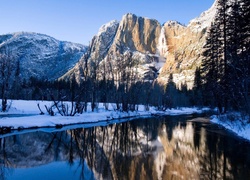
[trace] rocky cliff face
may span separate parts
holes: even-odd
[[[167,47],[167,51],[164,51],[164,53],[160,52],[160,55],[166,59],[166,63],[164,65],[158,78],[159,82],[165,83],[169,74],[173,72],[173,77],[175,82],[179,85],[184,84],[182,83],[187,83],[188,87],[191,88],[193,84],[195,68],[200,66],[201,62],[203,47],[205,43],[206,39],[206,33],[215,15],[216,11],[216,1],[211,8],[207,11],[203,12],[200,17],[191,20],[188,26],[184,26],[174,21],[169,21],[165,23],[163,27],[165,35],[162,40],[165,44],[163,45]]]
[[[99,63],[106,57],[113,42],[119,25],[119,22],[115,20],[103,25],[99,30],[98,34],[93,37],[91,44],[90,55],[89,53],[88,62],[91,63],[92,61],[96,61]],[[85,60],[85,55],[83,55],[73,68],[61,77],[60,78],[60,79],[69,80],[73,78],[71,77],[75,77],[76,81],[79,83],[83,75],[82,70],[84,66]]]
[[[203,46],[205,42],[206,29],[205,28],[200,31],[193,31],[191,26],[186,27],[176,22],[170,21],[165,23],[163,27],[165,32],[165,41],[167,49],[168,50],[164,53],[159,54],[164,57],[166,61],[158,77],[159,81],[163,83],[166,82],[169,74],[173,73],[174,80],[179,86],[183,83],[187,83],[190,88],[192,85],[193,77],[196,67],[201,64],[201,55]]]
[[[119,24],[116,20],[106,24],[101,27],[98,33],[92,40],[91,49],[91,53],[88,61],[91,65],[91,62],[97,61],[101,64],[107,61],[107,59],[112,59],[112,64],[114,65],[128,54],[130,55],[129,61],[136,65],[137,71],[139,75],[142,79],[152,80],[157,77],[157,72],[160,67],[156,68],[156,64],[159,64],[159,58],[157,52],[157,45],[161,30],[161,26],[158,21],[145,18],[139,17],[133,14],[125,14]],[[69,79],[74,76],[78,82],[81,77],[81,69],[84,64],[83,61],[84,57],[82,57],[80,61],[75,65],[76,66],[61,78],[64,79]]]
[[[128,55],[128,53],[130,57],[128,59],[134,66],[138,75],[141,79],[148,80],[152,80],[157,77],[157,73],[161,65],[159,67],[159,57],[157,53],[158,40],[160,35],[161,29],[161,25],[157,20],[139,17],[131,13],[124,15],[117,30],[113,43],[109,50],[109,54],[112,54],[111,58],[119,60],[120,59],[124,59],[124,55]]]
[[[160,32],[161,26],[158,21],[150,19],[139,17],[133,14],[128,14],[124,15],[122,19],[116,34],[112,47],[114,51],[119,51],[119,53],[124,53],[125,50],[138,51],[142,53],[147,53],[155,54],[156,52],[157,40],[159,36]],[[126,47],[123,49],[118,47],[121,46]]]
[[[77,63],[79,59],[84,53],[86,49],[86,46],[69,42],[61,41],[55,39],[46,35],[33,33],[20,32],[22,33],[16,33],[4,35],[0,35],[0,51],[8,51],[11,55],[15,59],[20,61],[20,69],[21,77],[25,79],[29,79],[31,77],[35,77],[40,79],[53,80],[58,78],[64,74],[70,69]]]
[[[201,16],[191,21],[187,27],[175,21],[169,21],[162,25],[156,20],[140,17],[133,14],[128,14],[124,15],[120,23],[113,21],[101,27],[98,34],[92,39],[92,47],[89,62],[98,60],[99,63],[103,63],[108,59],[112,59],[113,64],[122,59],[128,54],[130,55],[128,59],[133,64],[139,77],[144,80],[153,80],[158,79],[158,81],[164,84],[167,83],[167,80],[170,73],[173,73],[174,81],[179,85],[186,83],[191,88],[193,83],[195,68],[201,64],[201,60],[202,48],[205,42],[206,32],[212,21],[215,15],[216,9],[216,2],[209,10],[201,14]],[[66,79],[74,75],[77,79],[81,78],[79,71],[83,64],[81,59],[78,64],[62,78]]]
[[[115,34],[116,36],[117,29],[119,25],[119,22],[114,20],[102,26],[99,30],[98,34],[93,38],[92,43],[91,55],[92,59],[97,58],[101,61],[107,54],[114,40]]]

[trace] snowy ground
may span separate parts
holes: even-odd
[[[237,134],[237,135],[250,141],[250,124],[246,122],[248,121],[246,120],[242,120],[242,117],[237,113],[233,113],[233,114],[222,116],[215,116],[215,115],[211,117],[211,122],[219,124],[223,126],[227,129],[228,129]],[[230,121],[230,117],[231,117],[234,116],[232,121],[231,119]]]
[[[68,125],[84,123],[93,123],[118,119],[150,116],[155,114],[162,115],[179,115],[188,114],[201,113],[206,109],[191,108],[187,108],[171,109],[164,111],[156,111],[154,107],[150,107],[150,111],[145,111],[143,106],[139,106],[139,110],[135,112],[131,112],[125,113],[127,112],[114,111],[112,104],[109,104],[109,110],[105,110],[103,104],[99,102],[98,110],[95,112],[91,112],[90,107],[90,103],[87,112],[79,115],[78,114],[72,117],[70,116],[62,116],[58,113],[55,114],[55,116],[51,116],[46,113],[45,105],[50,106],[53,102],[45,101],[33,101],[15,100],[8,103],[11,103],[11,107],[7,113],[0,113],[0,127],[10,127],[13,129],[18,129],[44,127],[54,127],[58,125]],[[40,112],[37,106],[38,102],[45,115],[39,115]]]

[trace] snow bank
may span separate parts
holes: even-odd
[[[109,104],[108,110],[105,109],[102,103],[99,103],[97,111],[91,112],[90,104],[88,104],[88,109],[85,113],[73,116],[62,116],[57,112],[54,117],[47,114],[41,116],[37,106],[38,102],[42,110],[42,111],[46,113],[45,105],[49,106],[53,103],[49,101],[34,101],[14,100],[7,103],[12,105],[10,109],[7,113],[0,112],[0,127],[10,127],[13,129],[41,128],[50,127],[54,127],[58,126],[84,124],[90,126],[90,122],[92,124],[104,122],[104,125],[111,122],[115,123],[121,121],[121,119],[130,118],[148,117],[152,116],[171,115],[186,115],[190,114],[201,113],[210,109],[205,108],[201,109],[195,108],[188,108],[168,109],[165,111],[157,111],[155,107],[150,107],[150,111],[146,111],[143,105],[138,106],[138,111],[132,112],[125,112],[115,111],[112,104]],[[250,124],[245,123],[238,114],[234,114],[234,117],[239,117],[238,120],[231,121],[225,116],[211,116],[211,122],[219,124],[232,131],[239,136],[244,138],[250,141]]]
[[[241,120],[241,117],[239,116],[238,120],[232,120],[234,121],[229,120],[226,116],[215,116],[215,115],[211,117],[211,122],[216,123],[221,125],[227,129],[230,130],[235,133],[239,136],[246,139],[250,141],[250,124],[245,121],[246,120]],[[237,116],[237,114],[234,115]]]
[[[203,111],[202,109],[192,108],[187,108],[169,109],[165,111],[157,111],[154,107],[150,107],[149,111],[144,111],[144,106],[140,105],[138,108],[138,111],[132,112],[125,112],[115,111],[113,108],[114,106],[110,104],[108,110],[105,109],[102,103],[99,103],[97,111],[91,112],[89,103],[88,107],[88,111],[82,114],[78,114],[72,117],[70,116],[62,116],[58,113],[55,114],[55,116],[50,116],[47,114],[43,115],[39,115],[40,112],[37,106],[38,102],[43,112],[46,112],[45,105],[49,106],[53,103],[49,101],[33,101],[15,100],[10,102],[11,104],[11,109],[6,113],[0,113],[0,127],[11,127],[12,129],[16,129],[46,127],[55,127],[59,125],[61,126],[66,125],[78,124],[83,123],[93,123],[105,121],[112,121],[117,119],[130,118],[142,117],[156,115],[180,115],[187,114],[202,113]]]

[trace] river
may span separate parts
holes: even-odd
[[[64,130],[57,129],[56,131],[47,132],[43,129],[38,129],[32,132],[24,131],[9,135],[0,136],[0,179],[14,180],[21,179],[117,179],[131,180],[144,179],[235,179],[249,179],[250,175],[250,143],[240,138],[218,125],[210,123],[206,118],[191,116],[170,116],[150,118],[144,118],[122,122],[117,121],[108,125],[98,124],[92,127],[85,127],[79,126],[72,129]]]

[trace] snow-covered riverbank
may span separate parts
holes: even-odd
[[[157,111],[154,107],[150,107],[149,111],[144,111],[144,106],[140,105],[138,108],[138,111],[132,112],[122,112],[114,110],[112,104],[110,104],[108,110],[105,109],[102,103],[99,103],[97,111],[91,113],[90,107],[90,103],[88,107],[88,111],[82,114],[78,114],[74,116],[62,116],[58,113],[55,114],[55,116],[51,116],[46,113],[45,105],[50,106],[53,102],[45,101],[33,101],[16,100],[9,102],[11,103],[11,107],[7,113],[0,113],[0,127],[10,127],[13,129],[17,129],[43,127],[52,127],[75,124],[95,122],[108,121],[116,119],[142,117],[156,115],[180,115],[189,114],[200,113],[208,109],[189,108],[169,109],[165,111]],[[37,106],[38,102],[45,115],[39,115],[40,112]]]
[[[45,105],[50,106],[53,102],[45,101],[33,101],[15,100],[8,103],[11,103],[11,107],[7,113],[0,112],[0,127],[11,127],[11,129],[25,129],[32,128],[53,127],[86,123],[94,123],[111,121],[120,119],[129,118],[149,117],[153,115],[184,115],[197,113],[201,113],[209,109],[206,108],[202,109],[195,108],[188,108],[168,109],[165,111],[157,111],[155,107],[150,107],[149,111],[145,111],[145,107],[141,105],[138,107],[138,111],[132,112],[125,112],[115,111],[112,104],[109,104],[108,110],[105,109],[102,103],[99,103],[97,111],[91,113],[90,104],[88,106],[88,111],[82,114],[78,114],[74,116],[61,116],[58,112],[53,116],[48,115],[45,108]],[[212,116],[211,122],[219,124],[232,131],[238,135],[250,141],[250,124],[242,123],[244,122],[239,120],[233,121],[229,121],[224,118],[220,118],[217,116]],[[40,111],[37,106],[38,102],[45,115],[39,115]]]
[[[229,130],[230,130],[235,133],[239,136],[246,139],[250,141],[250,124],[245,121],[247,120],[242,120],[242,118],[239,114],[235,113],[234,116],[234,120],[229,120],[228,116],[215,116],[215,115],[211,117],[211,122],[222,125],[224,127]]]

